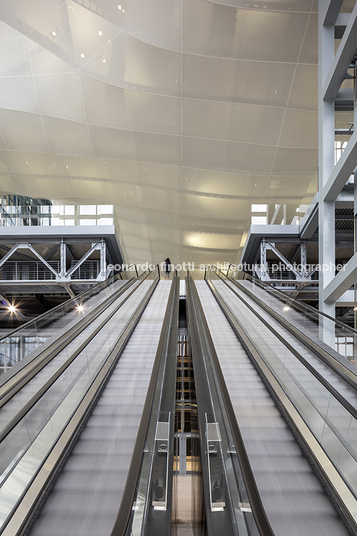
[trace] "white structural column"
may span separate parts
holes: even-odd
[[[344,271],[335,276],[335,201],[344,186],[357,165],[357,137],[356,132],[352,135],[344,152],[338,163],[334,167],[335,111],[335,102],[342,82],[355,57],[357,48],[357,1],[348,20],[347,25],[338,49],[335,56],[334,49],[335,26],[342,3],[342,0],[319,0],[319,149],[319,261],[320,265],[319,304],[320,309],[331,316],[335,316],[335,301],[357,280],[356,257],[351,258]]]
[[[319,54],[318,61],[319,113],[319,192],[322,192],[333,171],[334,165],[334,99],[328,100],[324,99],[323,89],[334,59],[334,25],[339,13],[331,14],[333,1],[319,0],[318,46]],[[335,261],[335,201],[324,202],[320,194],[319,213],[319,264],[327,266],[334,265]],[[334,303],[326,303],[323,299],[322,289],[324,289],[334,276],[334,270],[320,270],[319,289],[320,287],[319,304],[320,310],[334,317],[335,313]]]

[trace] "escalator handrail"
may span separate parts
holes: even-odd
[[[134,285],[149,272],[145,272],[137,279],[131,279],[91,311],[71,328],[67,330],[54,340],[44,343],[32,352],[33,358],[29,361],[23,361],[22,366],[10,371],[5,380],[0,387],[0,408],[21,388],[50,361],[82,331],[101,314],[117,299]],[[134,290],[141,284],[140,282]]]
[[[0,343],[5,339],[9,337],[16,336],[18,331],[25,328],[27,329],[32,327],[32,325],[47,319],[46,316],[49,317],[52,315],[54,316],[62,307],[71,308],[71,306],[75,307],[78,303],[82,303],[84,298],[86,298],[88,294],[96,294],[105,288],[109,286],[114,283],[118,279],[123,280],[119,271],[119,273],[103,281],[98,283],[92,287],[86,290],[74,297],[67,300],[63,303],[59,304],[51,309],[22,324],[16,328],[4,335],[0,336]],[[127,280],[128,284],[132,279],[132,278]]]
[[[39,509],[55,478],[62,465],[71,451],[94,407],[102,393],[110,376],[122,354],[152,295],[159,281],[157,276],[144,297],[127,323],[122,333],[107,357],[106,361],[96,375],[79,405],[70,419],[53,449],[23,495],[19,500],[1,533],[4,536],[21,536],[25,534],[33,517]],[[16,512],[20,509],[19,514]]]
[[[321,344],[323,341],[315,341],[312,336],[304,333],[296,326],[287,320],[248,289],[246,289],[244,285],[240,285],[238,281],[229,278],[219,270],[215,268],[214,271],[218,276],[230,289],[234,293],[234,289],[227,283],[226,279],[234,283],[235,286],[251,299],[260,307],[270,315],[285,329],[286,329],[319,358],[354,389],[357,390],[357,376],[356,367],[345,358],[336,352],[334,356],[327,344],[325,349]],[[251,308],[253,313],[257,315],[259,314]],[[242,297],[237,294],[238,298],[244,301]],[[250,306],[245,302],[246,305]]]
[[[191,294],[193,297],[193,302],[199,311],[199,316],[196,316],[200,322],[204,331],[205,331],[217,378],[219,389],[221,392],[232,433],[239,461],[250,503],[253,515],[261,536],[275,536],[263,506],[256,481],[250,463],[243,439],[224,377],[209,329],[208,325],[196,287],[193,282],[191,274],[187,280],[191,281],[190,287],[195,290]]]
[[[118,311],[144,281],[144,278],[140,284],[127,295],[110,314],[110,315],[103,320],[80,345],[36,392],[21,408],[0,431],[0,443],[8,436],[17,425],[34,406],[39,401],[55,382],[71,364],[74,360],[93,339],[98,333]],[[17,389],[15,388],[11,391],[10,396],[0,399],[0,408],[27,383],[47,365],[49,360],[46,361],[41,368],[37,367],[34,374],[27,374],[25,380]],[[69,341],[66,343],[69,344],[78,334],[78,333],[71,336]],[[51,358],[52,360],[58,353],[57,348]],[[102,314],[103,310],[101,310],[97,313],[96,317]],[[87,326],[86,326],[80,331],[82,332]],[[116,296],[113,301],[118,298]]]
[[[217,292],[213,294],[235,333],[251,360],[286,421],[303,446],[317,472],[340,510],[351,533],[356,534],[357,527],[356,502],[355,496],[339,471],[335,466],[294,405],[280,384],[243,328],[239,324],[229,308]]]
[[[357,409],[320,373],[316,370],[314,366],[309,363],[296,348],[292,345],[277,331],[273,327],[269,322],[265,319],[248,303],[224,281],[223,281],[228,287],[256,317],[260,320],[281,343],[296,357],[323,386],[350,414],[355,419],[357,419]],[[215,297],[218,292],[211,281],[206,281]],[[337,373],[342,380],[345,381],[345,377]],[[336,372],[331,366],[329,368],[335,372]],[[353,385],[355,389],[357,389],[357,385]],[[216,298],[218,302],[220,301]]]
[[[276,294],[286,303],[290,303],[293,307],[304,311],[310,313],[314,316],[322,316],[328,320],[332,321],[340,328],[345,331],[350,331],[352,336],[357,334],[357,330],[335,318],[332,317],[324,312],[317,309],[306,303],[302,303],[298,300],[287,295],[282,291],[278,289],[271,284],[267,282],[254,277],[251,275],[244,272],[244,279],[248,280],[257,285],[268,292],[273,292],[271,293]],[[218,268],[214,265],[210,265],[216,269],[214,270],[219,270],[224,276],[229,278],[233,282],[239,284],[239,280],[224,273]]]
[[[166,338],[167,338],[171,315],[172,310],[174,306],[178,283],[177,275],[175,275],[171,288],[160,336],[149,385],[142,415],[132,456],[121,501],[116,519],[110,536],[125,536],[132,512],[132,507],[135,497],[141,465],[142,458],[145,446],[151,412],[157,385],[161,360],[165,357],[163,353]]]

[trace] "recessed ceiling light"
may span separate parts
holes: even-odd
[[[102,36],[100,35],[102,35],[102,31],[98,31],[98,35]]]
[[[120,5],[118,5],[118,9],[121,10],[122,10],[122,6]]]
[[[103,63],[104,63],[108,60],[105,59],[103,59]]]
[[[81,56],[83,58],[86,56],[82,53]]]
[[[290,307],[288,306],[284,306],[283,308],[283,312],[284,310],[285,312],[290,310]]]
[[[54,31],[52,31],[52,35],[55,36],[56,36],[56,32]]]
[[[16,306],[12,305],[8,305],[10,306],[8,308],[9,312],[13,313],[16,312],[17,308],[16,310]]]

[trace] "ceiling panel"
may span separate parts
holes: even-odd
[[[47,3],[42,0],[36,0],[29,2],[26,0],[21,0],[26,12],[24,20],[26,30],[26,34],[29,38],[50,51],[63,61],[68,62],[74,67],[78,66],[72,31],[70,21],[70,17],[73,12],[73,2],[64,2],[60,1]],[[57,9],[51,11],[55,4],[57,4]],[[44,16],[44,13],[52,11],[48,16]]]
[[[31,0],[31,3],[27,0],[15,0],[18,7],[18,12],[21,13],[21,18],[24,22],[27,25],[34,29],[38,30],[42,27],[44,22],[53,16],[57,11],[64,3],[63,0],[46,0],[46,2],[42,2],[41,0]]]
[[[164,0],[117,2],[110,0],[2,0],[0,31],[0,191],[48,198],[63,202],[114,204],[129,262],[159,262],[169,255],[175,262],[190,261],[197,263],[235,261],[249,229],[252,203],[286,203],[292,210],[302,202],[308,203],[316,191],[317,167],[317,0]],[[336,114],[336,125],[342,129],[351,119],[350,115]]]
[[[260,10],[242,10],[202,0],[184,0],[183,6],[183,51],[187,53],[226,58],[235,58],[252,60],[297,62],[299,52],[309,18],[309,13]]]
[[[94,155],[87,125],[77,122],[45,116],[43,116],[42,119],[45,131],[50,147],[52,153],[56,154],[93,157]]]
[[[0,40],[5,40],[9,39],[18,38],[23,39],[23,32],[20,31],[14,28],[5,22],[1,20],[0,23]],[[10,10],[9,6],[11,5],[13,10],[12,0],[3,0],[1,4],[5,14],[6,19],[6,15],[10,16]],[[23,30],[23,24],[22,27]]]
[[[56,178],[40,177],[42,178],[34,178],[31,182],[30,195],[36,198],[42,198],[47,199],[51,196],[55,199],[61,200],[62,199],[70,199],[70,193],[66,187],[66,181],[58,177]]]
[[[3,185],[3,181],[7,180],[8,178],[11,182],[13,174],[14,175],[18,175],[18,171],[12,158],[10,153],[6,150],[1,149],[0,154],[0,172],[2,176],[1,179],[1,185]],[[6,176],[9,175],[9,177]],[[7,183],[9,182],[8,180]]]
[[[76,68],[67,62],[61,59],[56,55],[55,51],[51,49],[51,51],[29,38],[27,40],[32,73],[35,75],[46,75],[54,73],[71,73],[76,72]]]
[[[318,17],[317,13],[311,13],[309,18],[303,43],[299,56],[299,62],[304,63],[317,63],[318,51],[318,33],[316,30],[318,21],[317,17]]]
[[[100,4],[104,11],[103,17],[107,17],[125,32],[142,41],[163,48],[175,50],[181,50],[181,0],[172,0],[168,3],[167,0],[152,0],[148,2],[145,0],[134,0],[126,1],[121,3],[110,0],[102,0]],[[94,6],[93,2],[88,6]]]
[[[317,111],[318,104],[317,97],[317,90],[318,72],[317,65],[299,65],[296,66],[296,70],[291,88],[291,92],[289,96],[288,107],[292,108]]]
[[[318,144],[318,123],[317,112],[309,112],[297,110],[287,110],[284,120],[279,142],[280,146],[289,147],[293,148],[306,147],[311,148],[315,147],[317,150]]]
[[[295,70],[295,65],[287,63],[233,60],[190,55],[184,54],[183,59],[183,97],[190,98],[235,102],[250,104],[258,104],[266,106],[286,106]]]
[[[241,174],[229,172],[215,171],[203,169],[198,169],[184,168],[183,185],[184,189],[193,193],[198,192],[204,195],[215,195],[223,197],[235,196],[241,199],[249,200],[252,198],[260,197],[264,191],[270,175]]]
[[[31,73],[29,58],[27,51],[27,40],[25,36],[5,39],[0,39],[0,57],[2,58],[1,63],[1,76],[21,76],[30,75]]]
[[[261,1],[253,0],[210,0],[216,4],[222,4],[231,6],[247,10],[257,11],[258,10],[265,10],[294,11],[298,11],[300,12],[305,11],[309,12],[312,5],[312,11],[315,5],[313,0],[265,0]]]
[[[189,232],[185,232],[183,236],[183,246],[189,246],[199,248],[203,248],[229,250],[238,250],[240,242],[241,235],[235,235],[214,234],[212,233],[208,234],[200,232],[201,233]]]
[[[316,173],[317,167],[317,149],[279,148],[278,148],[274,159],[274,163],[272,168],[272,172],[277,175],[284,174],[287,176],[302,175],[308,175],[312,176]]]
[[[109,42],[91,59],[82,66],[81,71],[95,78],[101,79],[108,83],[125,88],[167,95],[179,96],[181,89],[181,58],[179,53],[149,45],[122,32]]]
[[[20,151],[49,152],[49,147],[40,117],[38,115],[24,112],[0,109],[0,128],[6,145],[9,150]]]
[[[93,125],[113,127],[125,129],[174,134],[180,134],[181,108],[181,103],[178,98],[155,95],[137,91],[123,89],[86,76],[82,74],[81,81],[83,96],[88,122]]]
[[[0,76],[0,108],[6,108],[14,110],[19,110],[29,112],[38,112],[38,104],[32,76],[24,76],[4,77]]]
[[[274,145],[277,143],[285,111],[281,108],[237,104],[233,103],[227,103],[186,99],[183,102],[183,117],[184,135],[187,136],[246,142],[247,143]]]
[[[181,180],[180,176],[181,170],[179,165],[171,165],[160,163],[138,162],[125,160],[111,159],[96,159],[99,176],[103,178],[127,184],[143,185],[161,188],[171,190],[180,190],[181,186]]]
[[[118,214],[119,220],[125,220],[135,225],[140,224],[144,226],[148,225],[157,226],[166,226],[176,228],[180,225],[181,218],[181,214],[172,214],[168,217],[165,207],[161,210],[146,208],[143,210],[139,207],[131,206],[124,203],[121,203],[118,208]]]
[[[201,196],[197,196],[186,194],[184,197],[183,213],[202,216],[204,217],[219,218],[227,220],[228,219],[239,219],[241,211],[245,211],[246,205],[245,200],[233,199],[223,199]]]
[[[39,75],[34,77],[34,81],[40,110],[42,114],[85,122],[86,120],[81,90],[80,81],[78,73],[68,73],[62,74],[52,73],[47,75]]]
[[[121,158],[131,160],[137,160],[151,162],[159,162],[175,164],[179,164],[181,156],[180,149],[180,138],[176,136],[167,136],[158,134],[135,132],[126,130],[112,129],[90,126],[90,131],[95,155],[101,158]]]
[[[96,160],[95,158],[82,157],[78,157],[69,155],[55,155],[53,156],[56,166],[56,168],[60,176],[68,178],[74,177],[91,178],[98,178],[100,177]]]
[[[33,178],[37,178],[39,176],[43,176],[46,178],[54,178],[58,179],[59,175],[55,165],[54,157],[50,154],[30,152],[19,152],[11,151],[10,154],[18,172],[23,178],[29,190],[31,190],[31,186]]]
[[[234,172],[245,172],[264,173],[269,172],[273,159],[275,151],[275,147],[260,146],[258,151],[256,146],[248,143],[228,142],[195,138],[186,138],[183,140],[184,154],[184,166],[193,167]],[[256,157],[259,153],[259,158]]]

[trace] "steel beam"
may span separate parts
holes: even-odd
[[[326,202],[322,193],[334,169],[334,133],[335,123],[334,118],[335,110],[334,99],[326,100],[324,86],[330,75],[334,61],[334,26],[338,13],[336,13],[339,2],[330,1],[326,8],[326,0],[319,0],[318,9],[318,99],[319,145],[319,206],[318,211],[319,233],[319,265],[324,264],[328,266],[334,266],[335,260],[335,202]],[[335,271],[331,269],[319,272],[319,309],[333,317],[335,313],[334,304],[327,303],[324,299],[323,289],[327,286],[334,277]],[[327,341],[330,335],[330,326],[323,323],[320,327],[320,335],[322,339]]]
[[[17,242],[4,256],[0,261],[0,267],[15,253],[19,246],[19,245]]]
[[[329,73],[323,86],[323,100],[328,101],[332,101],[335,99],[342,82],[356,53],[357,18],[357,2],[351,14],[342,39],[330,69]],[[338,4],[340,0],[336,1],[337,2],[332,1],[331,4]]]
[[[323,200],[327,202],[335,201],[337,197],[343,188],[351,174],[353,173],[357,163],[357,130],[351,137],[342,155],[330,176],[323,190]]]
[[[343,270],[341,270],[323,290],[324,301],[328,303],[333,303],[345,293],[354,284],[357,279],[357,254],[353,254],[355,255],[348,261]]]
[[[324,10],[322,14],[323,14],[323,26],[334,26],[336,22],[339,15],[340,10],[344,0],[329,0],[327,3],[326,1],[321,5],[321,9]]]
[[[66,278],[70,278],[72,275],[79,267],[92,253],[98,249],[98,245],[100,245],[100,242],[96,242],[91,248],[72,268],[66,273]]]
[[[25,246],[33,252],[34,254],[57,278],[59,275],[44,258],[33,248],[31,244],[26,244]]]

